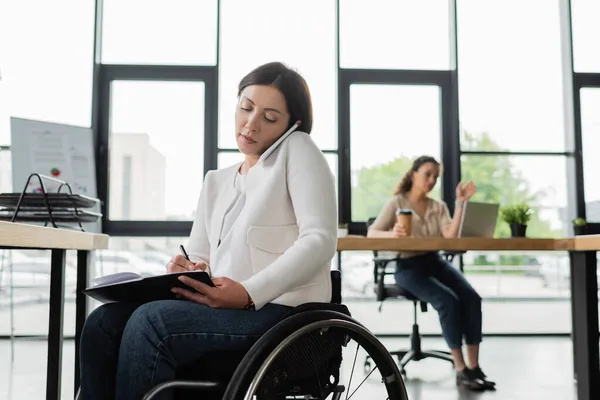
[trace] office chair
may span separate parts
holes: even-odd
[[[410,338],[411,345],[409,349],[405,349],[390,351],[390,354],[398,358],[400,372],[405,375],[406,374],[405,367],[410,361],[417,361],[429,358],[434,358],[448,361],[454,365],[450,352],[441,350],[431,350],[423,351],[421,345],[421,339],[418,322],[417,305],[420,304],[421,312],[427,312],[428,308],[427,303],[420,300],[410,292],[400,287],[396,284],[385,284],[385,275],[394,275],[396,264],[400,258],[396,257],[379,257],[378,251],[374,251],[374,256],[373,260],[374,264],[373,276],[375,285],[374,289],[377,299],[380,303],[379,307],[379,311],[381,311],[384,300],[388,298],[396,298],[405,299],[413,302],[414,310],[414,321]],[[455,256],[465,253],[463,252],[441,252],[441,254],[447,261],[452,262]],[[365,371],[370,371],[371,367],[370,362],[370,356],[365,357],[364,366]],[[370,218],[367,223],[367,229],[374,222],[375,218]],[[388,269],[389,264],[393,265],[393,269]]]

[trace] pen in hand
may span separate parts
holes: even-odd
[[[191,261],[188,254],[183,245],[180,245],[179,247],[181,252],[185,259],[191,262]],[[187,267],[187,269],[191,271],[195,270],[195,264],[194,264],[191,266]]]
[[[185,259],[191,262],[191,261],[188,254],[183,245],[180,245],[179,247],[181,252]],[[209,269],[207,265],[206,268],[205,272],[207,272],[209,276],[211,276],[210,267]],[[196,264],[194,263],[193,269],[190,270],[193,270],[191,271],[196,270]]]
[[[180,245],[179,247],[182,254],[185,258],[186,260],[191,261],[188,254],[183,245]]]

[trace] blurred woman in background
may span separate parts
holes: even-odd
[[[451,351],[457,373],[456,378],[457,385],[472,390],[494,389],[495,383],[488,380],[479,364],[479,345],[482,340],[482,322],[481,297],[458,270],[436,252],[401,252],[395,276],[397,285],[409,292],[421,300],[431,304],[438,313],[444,338]],[[368,230],[368,237],[397,238],[407,236],[407,228],[397,221],[396,214],[397,209],[412,210],[411,236],[418,237],[437,236],[447,238],[457,237],[464,204],[475,194],[476,188],[473,182],[459,183],[456,189],[455,215],[451,217],[446,203],[432,199],[429,195],[435,186],[440,174],[440,164],[435,158],[428,156],[421,156],[414,161],[412,166],[399,183],[394,195],[385,205],[377,218]],[[466,344],[467,356],[466,362],[462,352],[463,337]]]

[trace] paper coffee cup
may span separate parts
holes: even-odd
[[[396,212],[396,219],[398,224],[403,227],[405,231],[407,236],[412,236],[412,221],[413,213],[411,209],[398,209]]]

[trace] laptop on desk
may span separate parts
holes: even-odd
[[[499,210],[499,204],[495,203],[491,203],[473,202],[469,201],[464,204],[463,211],[459,227],[458,237],[478,237],[493,238],[497,221]]]

